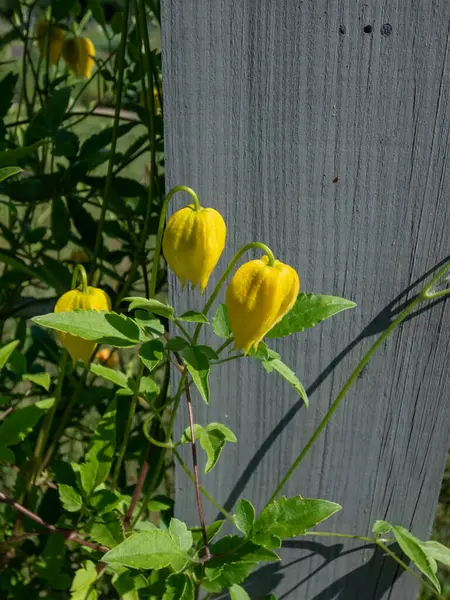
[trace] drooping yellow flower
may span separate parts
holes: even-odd
[[[40,53],[43,58],[47,58],[47,36],[49,36],[49,41],[48,56],[50,64],[56,64],[59,60],[64,39],[65,34],[64,30],[54,25],[50,25],[46,19],[43,19],[36,24],[36,36]]]
[[[226,225],[220,213],[213,208],[201,208],[197,211],[192,203],[173,214],[168,221],[163,238],[163,249],[164,255],[170,267],[181,281],[184,286],[188,279],[194,287],[198,284],[202,294],[207,284],[210,276],[220,257],[225,245],[226,235]]]
[[[294,269],[279,261],[275,261],[274,265],[270,267],[268,257],[264,255],[261,259],[249,261],[241,266],[236,272],[227,288],[226,297],[226,304],[229,321],[234,336],[236,349],[242,349],[246,355],[252,347],[256,350],[260,341],[292,308],[297,298],[300,288],[300,281],[298,275]]]
[[[76,75],[86,78],[90,78],[92,69],[94,65],[95,47],[89,38],[83,37],[73,37],[75,38],[66,39],[62,46],[62,56],[68,66],[74,73]]]
[[[65,293],[58,301],[55,307],[55,312],[65,312],[72,311],[76,309],[88,310],[107,311],[111,311],[111,303],[108,295],[101,289],[88,286],[85,292],[80,289],[74,289]],[[97,345],[94,341],[86,340],[68,333],[58,332],[58,336],[61,342],[68,351],[74,361],[82,360],[87,364]]]

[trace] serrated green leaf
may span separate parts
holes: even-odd
[[[207,538],[209,542],[213,540],[217,535],[220,531],[224,523],[224,520],[218,520],[206,526],[206,532]],[[204,546],[202,529],[200,527],[196,527],[191,529],[192,534],[194,542],[198,548],[202,548]]]
[[[96,542],[110,548],[114,548],[125,540],[123,525],[117,513],[115,512],[109,512],[101,518],[96,518],[90,528],[89,533],[90,537]]]
[[[284,363],[279,359],[272,359],[270,360],[265,360],[261,361],[264,368],[266,372],[270,373],[275,370],[277,372],[298,392],[304,403],[306,407],[309,407],[309,400],[303,385],[293,371]]]
[[[0,426],[0,445],[5,447],[18,444],[24,440],[29,435],[40,419],[45,413],[54,403],[54,398],[39,401],[32,405],[16,410],[6,417]]]
[[[233,584],[229,589],[230,596],[230,600],[251,600],[250,597],[244,589],[240,586],[236,584]]]
[[[237,439],[234,433],[226,426],[220,423],[212,422],[207,425],[206,428],[207,431],[218,431],[224,436],[225,440],[233,443],[237,443]]]
[[[130,302],[129,311],[134,310],[138,308],[146,310],[151,313],[159,315],[165,317],[169,319],[173,319],[174,314],[174,310],[172,306],[163,303],[155,299],[148,299],[141,297],[128,297],[124,299]]]
[[[185,348],[189,346],[189,344],[184,338],[177,336],[176,337],[170,338],[166,344],[166,349],[170,351],[179,352],[180,352]]]
[[[48,392],[50,388],[51,379],[49,374],[45,372],[40,373],[26,373],[22,374],[22,379],[25,380],[30,381],[44,388]]]
[[[114,128],[112,126],[104,129],[98,133],[92,135],[84,142],[80,150],[80,155],[84,161],[89,160],[91,156],[97,154],[102,149],[109,145],[112,141],[113,132]],[[131,131],[138,123],[125,123],[117,127],[117,139]]]
[[[90,560],[84,562],[82,566],[76,571],[70,590],[72,594],[70,598],[78,600],[91,600],[91,596],[88,595],[90,587],[95,584],[97,577],[97,572],[95,564]],[[85,593],[85,596],[81,595]]]
[[[408,530],[401,526],[392,526],[392,531],[397,542],[402,550],[417,567],[429,580],[438,592],[440,594],[440,583],[436,576],[437,567],[435,559],[424,550],[422,546],[423,543],[410,533]]]
[[[79,493],[72,487],[68,485],[64,484],[58,484],[58,488],[59,496],[65,510],[69,512],[76,512],[80,511],[83,505],[83,500]]]
[[[164,344],[159,340],[152,340],[142,344],[139,350],[139,356],[146,367],[151,371],[155,369],[164,357]]]
[[[175,320],[186,322],[205,323],[209,323],[208,318],[203,313],[196,311],[190,310],[175,318]]]
[[[136,345],[139,341],[139,329],[132,319],[112,312],[89,310],[75,310],[70,312],[50,313],[46,315],[34,317],[32,320],[40,326],[75,335],[87,340],[90,340],[116,347],[130,347]]]
[[[421,542],[421,546],[427,555],[437,561],[450,567],[450,549],[439,542],[432,540],[424,542]]]
[[[25,139],[27,146],[46,137],[55,135],[62,122],[69,102],[71,89],[67,87],[55,91],[45,102],[41,110],[34,116],[29,125],[25,135]]]
[[[19,167],[9,166],[1,168],[0,169],[0,182],[1,182],[12,176],[19,174],[23,170]],[[0,165],[1,163],[1,158],[0,160]]]
[[[354,302],[338,297],[323,295],[306,294],[302,292],[299,295],[295,304],[289,313],[272,329],[265,336],[269,338],[277,338],[286,336],[303,331],[304,329],[313,327],[322,321],[344,310],[356,307]]]
[[[236,508],[236,512],[234,518],[235,524],[238,530],[242,532],[246,537],[249,537],[252,531],[255,519],[255,510],[252,504],[248,500],[244,499],[240,499],[238,503]]]
[[[34,152],[45,143],[44,139],[27,146],[15,148],[11,150],[7,150],[0,152],[0,167],[8,167],[10,170],[9,174],[7,169],[0,169],[0,182],[9,177],[17,174],[23,170],[19,167],[15,166],[18,162]],[[2,170],[4,175],[3,177],[1,176]]]
[[[388,522],[381,520],[376,520],[374,524],[372,529],[372,533],[379,535],[388,533],[391,531],[392,527]]]
[[[89,364],[89,370],[96,375],[104,379],[113,383],[121,388],[127,389],[131,389],[129,385],[129,378],[125,374],[120,371],[94,363]]]
[[[221,304],[218,308],[213,318],[212,323],[212,327],[214,332],[219,338],[226,339],[230,338],[232,336],[232,332],[229,321],[225,304]]]
[[[211,551],[213,558],[208,562],[208,566],[217,567],[231,562],[254,563],[279,561],[280,559],[276,553],[257,544],[252,541],[245,541],[241,536],[229,535],[222,538],[211,546]]]
[[[226,440],[224,436],[219,430],[209,431],[204,430],[200,435],[199,440],[201,447],[205,450],[207,457],[207,461],[204,472],[206,474],[210,472],[218,462],[221,453],[226,443]]]
[[[106,489],[100,489],[92,494],[89,500],[91,505],[94,509],[96,515],[102,515],[111,512],[116,509],[119,504],[121,500],[120,495],[116,492]]]
[[[113,578],[112,582],[121,600],[139,600],[139,590],[148,587],[148,584],[145,578],[142,574],[130,571],[124,568],[117,568],[115,572],[119,571],[117,578]]]
[[[188,426],[184,431],[180,439],[181,443],[190,443],[192,439],[190,426]],[[195,440],[199,440],[200,437],[204,430],[203,426],[199,424],[194,424],[194,432]]]
[[[20,342],[20,340],[14,340],[5,345],[0,348],[0,370],[4,367],[10,357]]]
[[[166,588],[162,600],[182,600],[186,598],[185,591],[189,581],[190,581],[185,575],[177,574],[176,575],[172,575],[167,579]]]
[[[182,570],[187,561],[187,555],[179,547],[168,534],[161,530],[156,529],[151,531],[138,533],[132,535],[105,555],[102,560],[107,563],[114,563],[132,568],[145,569],[153,569],[157,570],[165,567],[170,566],[176,571]]]
[[[148,510],[155,512],[159,512],[173,509],[174,500],[166,496],[161,495],[157,495],[150,500],[147,505]]]
[[[147,395],[152,397],[160,393],[160,387],[152,376],[145,376],[147,377],[142,377],[140,383],[139,392]]]
[[[175,518],[171,518],[169,526],[169,534],[172,539],[177,543],[181,550],[186,551],[192,547],[193,543],[193,539],[192,534],[188,529],[185,523]]]
[[[303,534],[341,509],[340,505],[326,500],[301,498],[301,496],[295,496],[287,499],[284,497],[274,501],[267,506],[257,518],[255,522],[252,536],[252,540],[258,543],[258,535],[260,532],[263,536],[272,535],[282,538],[291,538]]]
[[[85,462],[81,464],[79,469],[81,484],[84,491],[88,497],[99,485],[105,481],[109,473],[113,460],[115,450],[116,436],[116,401],[115,397],[106,410],[92,437],[89,449],[86,455]]]
[[[209,359],[205,355],[197,346],[189,346],[182,350],[182,356],[188,370],[192,377],[193,381],[205,403],[209,404],[210,395],[208,377],[209,377],[210,367]]]
[[[43,579],[50,581],[60,573],[63,565],[66,552],[65,540],[63,536],[51,532],[46,542],[43,552],[37,558],[34,566],[39,576]]]

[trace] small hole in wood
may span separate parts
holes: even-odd
[[[339,29],[339,33],[343,35],[346,33],[346,26],[344,25],[340,25]]]
[[[363,31],[368,34],[372,33],[372,26],[370,25],[368,25],[363,28]]]
[[[390,36],[392,33],[393,29],[391,24],[387,23],[386,23],[381,26],[380,31],[381,35],[386,36]]]

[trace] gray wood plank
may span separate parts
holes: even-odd
[[[226,447],[221,466],[202,478],[204,484],[230,511],[241,495],[261,508],[336,396],[348,374],[413,290],[416,280],[450,254],[449,167],[450,108],[448,3],[444,0],[383,1],[269,0],[163,0],[163,45],[167,187],[182,183],[195,187],[204,205],[220,209],[228,225],[227,247],[212,284],[237,249],[250,240],[266,241],[280,258],[298,269],[304,291],[340,295],[355,300],[359,308],[339,315],[315,329],[274,346],[307,386],[312,406],[304,410],[293,389],[249,360],[222,366],[213,387],[211,407],[207,410],[197,395],[195,399],[196,422],[223,421],[238,435],[238,445]],[[320,529],[367,535],[374,520],[381,517],[407,527],[420,537],[429,536],[449,442],[450,388],[449,303],[439,302],[434,308],[415,315],[397,331],[369,365],[327,429],[288,485],[285,493],[326,498],[340,503],[344,509]],[[305,538],[285,544],[282,565],[262,568],[248,583],[252,599],[274,590],[278,598],[310,600],[411,600],[417,593],[417,583],[369,547],[335,538]],[[177,471],[178,514],[193,524],[198,522],[193,490],[184,476]],[[203,306],[204,299],[171,280],[171,299],[179,310]],[[217,515],[213,507],[205,503],[208,521]],[[178,432],[188,424],[185,410],[178,423]],[[173,210],[187,201],[180,195],[172,206]]]

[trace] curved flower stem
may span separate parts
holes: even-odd
[[[124,0],[123,19],[123,26],[122,30],[118,56],[118,72],[117,83],[115,112],[110,150],[110,157],[109,159],[102,205],[98,224],[93,256],[90,269],[91,278],[96,268],[96,263],[100,250],[102,239],[102,233],[105,220],[112,180],[115,154],[117,144],[119,119],[120,114],[122,97],[124,74],[124,65],[127,37],[130,0]]]
[[[217,502],[214,498],[204,487],[205,486],[200,485],[199,488],[201,492],[211,503],[219,512],[225,516],[227,520],[234,524],[234,519],[232,515],[222,506]],[[195,483],[195,476],[190,470],[184,462],[181,456],[177,450],[173,449],[174,454],[180,465],[183,470],[192,482]]]
[[[378,349],[390,335],[411,312],[418,305],[425,301],[437,298],[436,294],[443,295],[440,291],[435,294],[429,294],[430,289],[446,272],[450,266],[450,261],[433,278],[386,329],[380,336],[361,360],[339,393],[337,397],[324,417],[314,433],[306,445],[288,470],[286,474],[280,482],[268,501],[266,505],[274,501],[311,448],[334,414],[352,386],[356,381],[359,375]],[[450,289],[443,291],[447,294],[450,294]]]
[[[129,438],[136,408],[140,384],[144,370],[144,364],[140,361],[136,378],[134,391],[130,405],[127,422],[119,452],[114,469],[111,484],[111,489],[114,491],[116,487],[125,453]]]
[[[438,283],[441,278],[450,270],[450,261],[445,264],[425,287],[420,291],[419,296],[424,300],[429,300],[436,299],[443,296],[450,294],[450,288],[442,290],[438,292],[434,292],[430,293],[430,291],[436,283]]]
[[[219,356],[224,349],[225,349],[234,342],[234,338],[232,337],[228,339],[216,350],[216,352]]]
[[[83,293],[87,293],[88,284],[87,283],[87,275],[84,266],[81,264],[77,264],[74,269],[72,278],[71,287],[72,291],[78,287],[77,281],[80,276],[81,282],[81,289]]]
[[[269,266],[273,266],[275,259],[274,254],[268,246],[260,242],[252,242],[242,247],[234,256],[227,267],[213,291],[202,312],[206,315],[214,302],[219,293],[222,286],[237,263],[243,254],[252,249],[260,249],[269,257]],[[199,323],[196,328],[193,338],[195,343],[197,341],[202,325],[202,323]]]
[[[172,449],[176,448],[177,445],[176,445],[171,442],[161,442],[152,437],[148,431],[148,423],[152,421],[154,417],[154,415],[152,415],[144,422],[143,427],[143,432],[145,436],[151,444],[155,445],[155,446],[167,449]]]
[[[195,208],[197,211],[201,208],[199,200],[197,195],[193,189],[184,185],[179,185],[172,188],[166,196],[162,205],[161,210],[157,234],[156,242],[153,259],[150,287],[150,298],[154,297],[156,289],[156,283],[163,235],[168,204],[175,193],[183,191],[187,192],[192,197]]]

